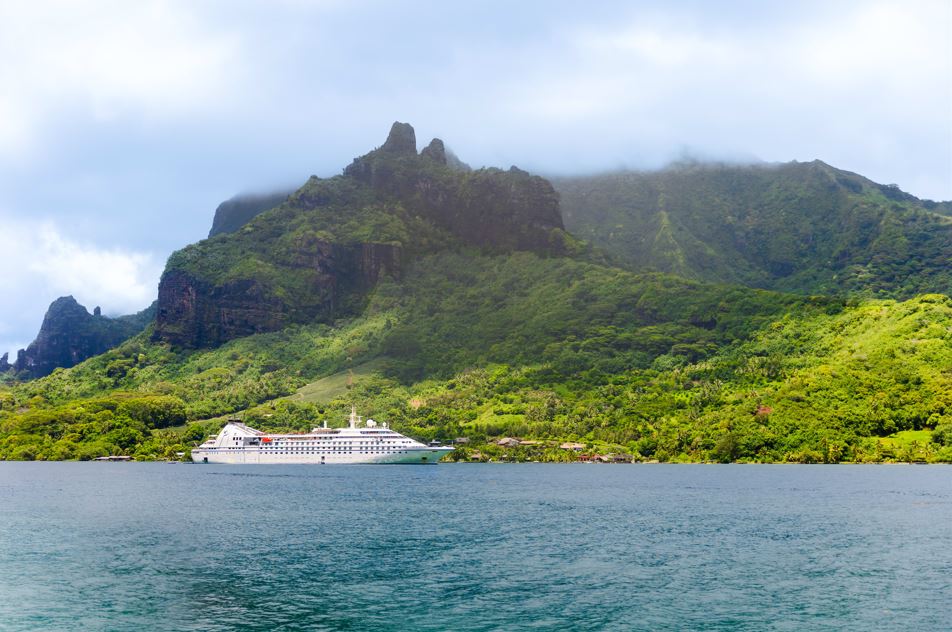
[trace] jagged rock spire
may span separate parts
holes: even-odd
[[[421,156],[428,158],[440,164],[447,164],[446,150],[442,140],[438,138],[434,138],[421,152]]]
[[[408,154],[417,155],[416,143],[415,132],[412,126],[408,123],[394,122],[389,133],[388,137],[381,150],[389,153],[400,154]]]

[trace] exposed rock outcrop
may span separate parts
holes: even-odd
[[[397,155],[417,155],[415,131],[411,124],[395,122],[392,126],[387,139],[380,149],[381,151]]]
[[[36,339],[25,349],[18,352],[16,361],[11,366],[7,361],[6,353],[0,361],[0,371],[13,369],[19,376],[31,378],[46,376],[57,368],[69,368],[92,356],[102,353],[143,330],[154,316],[155,305],[134,315],[113,318],[103,317],[98,306],[92,315],[71,296],[56,299],[48,309]]]
[[[397,245],[366,243],[350,247],[320,241],[300,263],[312,272],[307,300],[293,305],[277,296],[266,283],[253,279],[243,279],[221,284],[212,284],[182,270],[167,270],[160,282],[155,338],[178,346],[193,347],[215,346],[236,338],[280,329],[294,322],[329,321],[340,311],[348,297],[367,291],[385,274],[399,274],[401,252]]]
[[[434,138],[427,147],[424,148],[421,152],[421,156],[437,162],[438,164],[445,165],[447,164],[447,159],[445,147],[442,139]]]
[[[370,186],[379,197],[395,197],[405,205],[468,244],[495,251],[528,250],[559,254],[564,244],[561,238],[564,228],[560,211],[558,194],[547,180],[513,167],[506,171],[498,169],[483,169],[468,172],[448,167],[448,157],[442,140],[434,138],[419,156],[409,150],[411,142],[415,148],[415,137],[409,125],[397,122],[393,126],[386,142],[382,147],[354,160],[343,174]],[[399,147],[399,160],[393,158]]]

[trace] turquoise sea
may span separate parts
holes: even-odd
[[[629,465],[246,466],[116,463],[0,463],[0,630],[952,630],[952,468],[938,466]]]

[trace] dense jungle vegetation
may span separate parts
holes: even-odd
[[[685,280],[660,274],[639,274],[579,261],[522,253],[492,256],[444,253],[419,260],[399,280],[389,279],[378,286],[361,316],[332,324],[291,326],[281,331],[237,339],[213,350],[178,350],[150,341],[148,331],[107,353],[43,379],[0,388],[0,459],[84,459],[106,454],[130,454],[142,459],[174,458],[235,413],[263,428],[303,430],[326,418],[333,423],[356,401],[365,414],[391,421],[396,428],[424,439],[470,439],[453,458],[568,460],[576,455],[557,446],[563,440],[583,442],[587,453],[626,453],[640,459],[704,461],[952,461],[952,299],[931,294],[905,301],[809,297]],[[318,396],[299,396],[315,384],[334,376],[348,376]],[[507,448],[495,444],[505,436],[539,442]]]

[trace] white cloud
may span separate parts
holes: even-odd
[[[0,209],[23,210],[17,221],[0,220],[8,254],[0,279],[6,307],[0,309],[0,343],[32,337],[50,300],[69,293],[85,304],[123,313],[144,307],[154,296],[160,266],[145,250],[168,251],[203,234],[215,203],[237,191],[268,186],[311,173],[328,175],[380,141],[394,118],[415,123],[420,140],[436,133],[473,165],[519,166],[553,174],[658,165],[684,151],[716,158],[759,156],[765,160],[820,159],[923,196],[948,199],[952,192],[952,7],[947,0],[745,3],[649,2],[547,3],[543,12],[531,3],[503,2],[405,4],[332,0],[133,0],[0,0],[0,201]],[[101,246],[109,240],[137,240],[125,249]],[[31,221],[27,213],[58,218],[58,225]],[[90,235],[98,244],[84,243],[77,234]]]
[[[789,63],[800,66],[814,77],[831,83],[849,86],[861,81],[889,82],[890,87],[900,83],[910,88],[931,84],[949,73],[952,68],[952,61],[948,38],[952,36],[949,3],[921,1],[899,4],[871,3],[861,6],[833,24],[824,22],[796,29],[792,35],[797,44]]]
[[[7,263],[0,278],[0,292],[6,304],[17,308],[0,310],[0,351],[13,350],[13,345],[22,345],[25,332],[37,332],[49,303],[60,296],[72,295],[90,310],[101,305],[104,314],[116,315],[136,312],[148,306],[156,297],[161,265],[151,253],[130,251],[119,248],[103,248],[93,244],[79,243],[65,236],[61,228],[52,222],[36,223],[14,220],[0,216],[0,230],[4,243],[4,259]]]
[[[33,2],[0,2],[0,57],[8,61],[0,66],[0,155],[23,159],[26,151],[34,148],[47,120],[63,108],[80,109],[97,120],[108,120],[132,111],[138,117],[166,117],[212,105],[217,94],[223,90],[235,71],[231,63],[239,45],[236,37],[207,31],[190,10],[189,3],[158,0],[121,1],[113,0],[45,0]]]
[[[952,6],[948,2],[912,1],[907,2],[833,3],[827,7],[761,13],[760,17],[719,15],[706,20],[702,12],[678,16],[676,6],[667,13],[635,11],[611,24],[581,25],[559,32],[556,46],[546,40],[516,55],[499,93],[505,116],[515,121],[514,142],[547,145],[538,167],[556,172],[613,167],[605,159],[633,166],[654,166],[669,160],[681,147],[710,157],[753,156],[776,161],[821,159],[880,181],[895,182],[923,197],[949,197],[952,141]],[[542,134],[557,129],[549,140]],[[508,67],[503,58],[495,66]]]
[[[627,62],[638,61],[660,68],[670,69],[691,64],[715,62],[721,64],[737,61],[736,45],[729,41],[701,33],[685,33],[682,28],[675,29],[669,26],[652,26],[636,25],[609,32],[583,31],[576,37],[576,46],[582,51],[596,52],[622,59]]]

